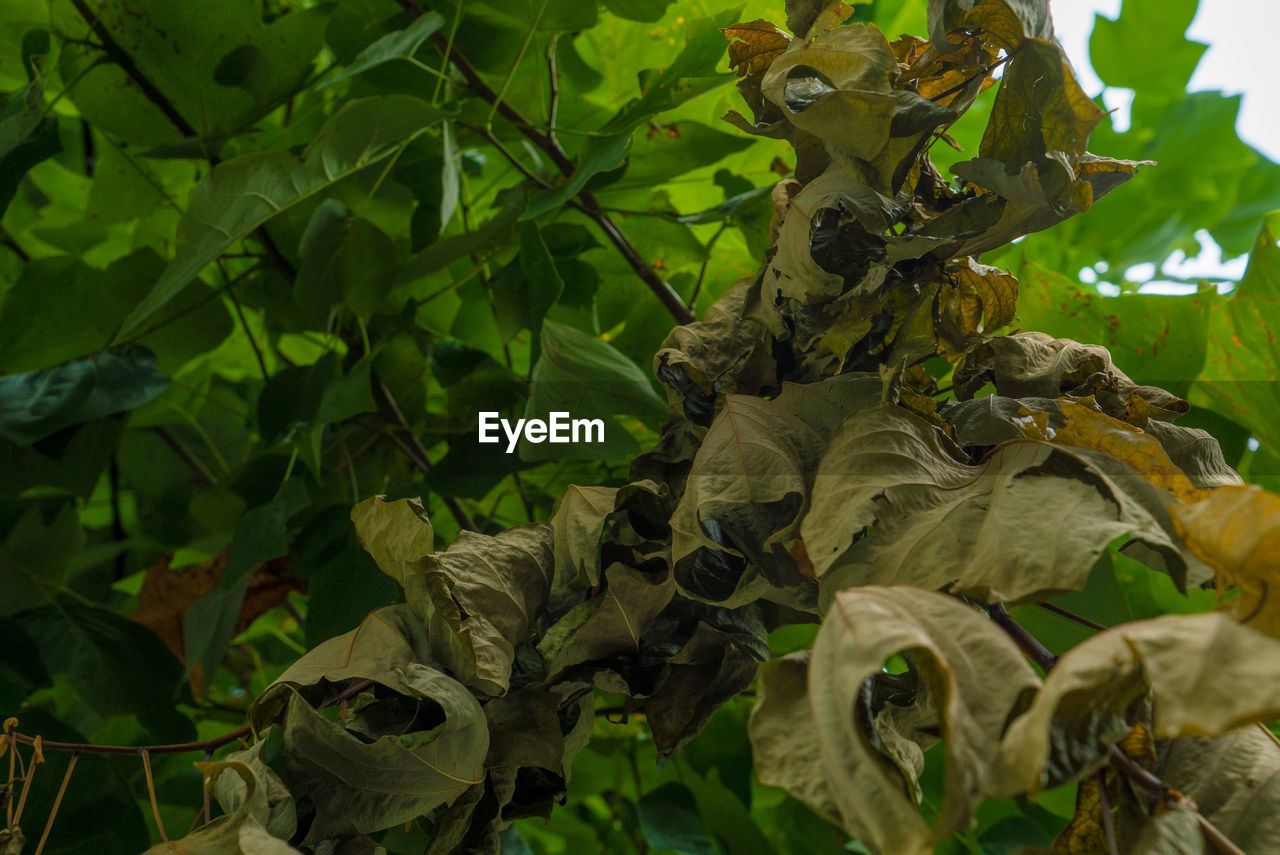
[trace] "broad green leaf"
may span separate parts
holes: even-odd
[[[695,808],[694,794],[684,785],[677,783],[669,783],[643,795],[637,806],[644,837],[649,846],[658,850],[668,850],[686,855],[715,855],[718,851]]]
[[[1173,615],[1121,625],[1100,633],[1068,651],[1054,666],[1028,710],[1011,723],[1000,750],[1000,773],[992,782],[991,795],[1005,796],[1023,792],[1033,793],[1080,777],[1104,765],[1108,749],[1127,734],[1150,692],[1153,730],[1157,738],[1219,734],[1254,721],[1273,719],[1280,711],[1280,691],[1267,675],[1280,650],[1280,641],[1239,625],[1222,613]]]
[[[956,599],[915,588],[871,586],[840,592],[819,632],[811,655],[795,654],[765,667],[761,693],[750,724],[757,773],[763,783],[783,787],[876,852],[924,855],[950,833],[967,827],[982,794],[996,783],[992,766],[1008,718],[1040,682],[1015,646],[985,616]],[[888,657],[907,652],[921,681],[915,692],[917,710],[925,716],[919,723],[941,731],[947,754],[944,794],[940,816],[931,830],[904,785],[913,783],[900,763],[890,760],[881,728],[868,728],[865,717],[902,707],[893,700],[881,700],[881,709],[867,708],[863,690],[867,680],[879,676]],[[983,678],[991,672],[1002,675],[998,681]]]
[[[578,194],[592,178],[617,166],[627,152],[634,130],[655,115],[674,108],[693,98],[727,82],[731,75],[717,74],[716,67],[725,50],[725,43],[719,29],[733,22],[737,9],[730,9],[713,16],[695,19],[687,24],[684,48],[668,67],[661,70],[649,69],[640,73],[640,96],[630,100],[586,142],[576,158],[576,168],[563,185],[535,194],[521,219],[532,218],[562,205]],[[637,0],[626,0],[630,9]]]
[[[43,86],[40,77],[35,77],[24,89],[12,95],[0,109],[0,215],[5,212],[13,198],[23,177],[39,163],[58,154],[62,149],[57,120],[48,115],[44,103]]]
[[[6,593],[0,606],[0,611],[6,618],[25,609],[44,605],[53,601],[64,584],[65,578],[77,552],[84,546],[86,535],[79,522],[74,503],[54,500],[42,502],[6,502],[4,508],[8,528],[0,545],[0,582]]]
[[[75,692],[100,715],[134,714],[155,740],[176,742],[191,738],[194,732],[191,722],[172,706],[181,693],[183,670],[158,636],[150,630],[103,607],[82,604],[63,596],[51,605],[23,613],[18,619],[19,625],[37,641],[45,666],[64,675]]]
[[[169,387],[170,379],[157,371],[154,356],[139,347],[122,353],[108,352],[23,374],[0,376],[0,436],[25,448],[68,427],[131,410],[153,400]]]
[[[1123,356],[1123,371],[1138,383],[1157,385],[1185,395],[1189,382],[1201,372],[1206,358],[1206,326],[1218,298],[1209,292],[1177,297],[1127,293],[1109,298],[1024,256],[1014,271],[1019,281],[1018,321],[1023,328],[1041,331],[1057,338],[1095,342]]]
[[[396,245],[384,232],[365,219],[352,215],[336,199],[326,199],[316,211],[303,235],[299,248],[300,264],[294,284],[294,295],[298,302],[312,311],[318,320],[326,322],[335,305],[340,305],[367,321],[377,310],[394,284],[397,261]]]
[[[145,294],[149,283],[161,274],[166,264],[152,249],[141,249],[113,261],[104,271],[65,255],[35,260],[24,267],[23,274],[6,295],[0,315],[0,361],[13,373],[44,368],[102,350],[110,343],[121,321]],[[191,288],[157,317],[146,334],[136,340],[155,354],[160,369],[169,374],[179,369],[191,358],[216,346],[231,331],[231,319],[219,300],[202,288]],[[67,304],[75,304],[76,312],[64,311]]]
[[[602,0],[604,7],[613,14],[626,19],[644,22],[655,22],[662,18],[667,8],[675,0]]]
[[[285,761],[291,783],[312,800],[319,812],[308,839],[372,832],[400,824],[447,803],[481,780],[489,739],[484,714],[474,697],[460,683],[425,663],[431,660],[425,628],[406,606],[392,606],[375,611],[354,631],[322,643],[297,661],[256,700],[249,717],[259,734],[273,722],[283,726]],[[330,696],[329,685],[366,679],[379,685],[353,700],[354,714],[345,721],[329,721],[316,707]]]
[[[1208,339],[1205,366],[1192,387],[1191,398],[1197,403],[1211,407],[1248,428],[1261,441],[1272,448],[1280,447],[1280,433],[1276,427],[1280,418],[1280,403],[1275,393],[1280,376],[1280,360],[1271,342],[1271,330],[1280,320],[1275,304],[1280,292],[1280,218],[1279,212],[1265,218],[1256,239],[1245,276],[1227,299],[1214,304],[1208,320]]]
[[[1153,2],[1149,0],[1126,0],[1116,20],[1096,14],[1089,44],[1090,64],[1106,85],[1131,89],[1143,100],[1164,100],[1176,98],[1185,92],[1190,78],[1206,49],[1206,45],[1185,39],[1184,34],[1194,18],[1198,4],[1195,0],[1173,0],[1169,2]]]
[[[796,606],[813,597],[812,583],[800,575],[786,550],[797,535],[814,473],[832,430],[848,414],[878,399],[882,386],[878,377],[856,374],[808,385],[786,384],[772,401],[745,395],[729,395],[696,452],[682,496],[672,519],[672,558],[677,582],[685,595],[730,606],[741,605],[769,592],[794,599]]]
[[[281,152],[241,156],[217,166],[193,191],[179,227],[177,256],[148,294],[127,317],[116,337],[117,342],[140,329],[145,321],[173,298],[208,265],[271,218],[390,154],[394,147],[416,136],[443,117],[443,113],[426,102],[408,95],[376,96],[347,103],[328,121],[300,157]]]
[[[381,64],[397,60],[414,62],[414,55],[430,36],[445,25],[445,20],[439,13],[432,11],[418,17],[402,30],[387,34],[360,52],[353,61],[321,82],[320,87],[327,87],[351,78]]]
[[[321,47],[328,9],[308,8],[267,21],[262,2],[236,4],[215,15],[181,0],[154,0],[143,7],[117,0],[85,7],[118,44],[125,48],[133,62],[188,126],[179,128],[118,65],[106,58],[88,24],[69,0],[57,0],[49,4],[56,30],[80,41],[63,45],[57,70],[70,85],[70,96],[79,112],[93,125],[137,145],[160,145],[172,142],[192,130],[203,137],[238,132],[286,99],[311,72],[313,59]]]
[[[423,554],[415,568],[422,581],[406,587],[414,613],[425,623],[434,661],[448,667],[464,684],[488,695],[501,695],[507,690],[516,657],[516,647],[524,641],[550,596],[554,559],[549,525],[532,524],[509,529],[491,537],[464,530],[445,552]]]
[[[572,419],[600,419],[603,423],[603,442],[581,442],[574,444],[533,443],[522,437],[518,454],[522,460],[571,459],[610,459],[624,456],[637,448],[634,438],[615,420],[615,416],[634,416],[656,426],[661,422],[666,408],[648,379],[638,366],[605,341],[563,324],[548,320],[542,324],[540,353],[531,373],[529,397],[524,414],[525,419],[549,419],[552,413],[561,413]]]

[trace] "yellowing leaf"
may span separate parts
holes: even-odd
[[[1193,553],[1215,569],[1223,586],[1239,586],[1241,594],[1231,602],[1238,619],[1252,627],[1273,636],[1280,636],[1280,496],[1255,486],[1221,486],[1209,493],[1207,499],[1195,503],[1170,507],[1170,513],[1176,529]]]
[[[791,38],[771,23],[762,19],[736,24],[722,30],[728,42],[729,63],[739,77],[766,70],[789,46]]]
[[[1047,428],[1043,438],[1055,443],[1100,451],[1120,461],[1138,472],[1146,480],[1183,501],[1197,501],[1207,496],[1209,491],[1196,489],[1189,479],[1171,460],[1158,440],[1150,434],[1073,400],[1063,398],[1057,402],[1066,424],[1059,429]]]

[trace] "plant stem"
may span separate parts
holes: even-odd
[[[1117,745],[1112,745],[1108,754],[1108,762],[1131,781],[1148,792],[1153,798],[1167,805],[1178,805],[1193,812],[1206,839],[1222,855],[1247,855],[1182,796],[1160,778],[1143,767],[1131,758]],[[1010,616],[1002,603],[988,607],[988,614],[995,623],[1008,634],[1021,650],[1047,673],[1057,661],[1057,657],[1053,654],[1037,639]]]
[[[1108,627],[1081,616],[1048,602],[1042,602],[1035,604],[1039,607],[1086,627],[1099,632],[1106,631]]]
[[[541,131],[522,114],[506,102],[482,78],[479,73],[445,36],[438,32],[432,36],[433,43],[441,50],[445,62],[451,62],[461,73],[469,88],[492,106],[494,112],[511,122],[517,130],[548,156],[565,177],[573,174],[575,166],[553,134]],[[579,209],[594,222],[619,251],[636,274],[659,299],[679,324],[691,323],[696,319],[675,290],[653,270],[614,222],[603,211],[593,195],[585,190],[578,193]],[[410,18],[418,18],[425,10],[414,0],[396,0]],[[506,148],[498,148],[503,156],[515,163]],[[527,173],[523,166],[516,163],[522,173]]]

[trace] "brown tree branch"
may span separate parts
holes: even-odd
[[[491,105],[536,147],[547,155],[566,178],[574,173],[575,165],[553,135],[542,131],[517,110],[505,101],[485,82],[475,68],[442,33],[437,32],[432,37],[433,42],[440,50],[446,62],[451,62],[462,75],[469,88]],[[659,299],[679,324],[693,323],[695,317],[671,285],[656,273],[616,224],[603,211],[592,193],[584,190],[578,193],[579,210],[595,222],[611,243],[617,248],[634,272]],[[415,0],[396,0],[411,20],[420,16],[425,12]],[[498,150],[523,172],[528,173],[503,147]],[[554,94],[558,100],[558,89]]]
[[[1117,745],[1112,745],[1108,754],[1108,762],[1129,779],[1158,801],[1170,806],[1179,806],[1193,812],[1204,836],[1220,855],[1247,855],[1207,818],[1203,816],[1189,799],[1177,792],[1159,777],[1143,767],[1131,758]],[[1013,640],[1026,656],[1034,661],[1047,673],[1059,659],[1029,632],[1015,621],[1002,603],[988,607],[988,615]]]
[[[52,741],[41,741],[42,751],[71,752],[75,754],[94,754],[136,756],[148,756],[198,752],[209,753],[252,734],[252,727],[246,725],[208,740],[184,743],[134,746],[125,746],[84,743],[71,743]],[[323,709],[354,697],[374,685],[374,680],[362,680],[321,703],[319,708]],[[14,742],[29,745],[34,743],[35,739],[11,729],[7,734]]]

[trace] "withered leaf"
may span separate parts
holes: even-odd
[[[766,70],[788,47],[791,38],[771,23],[762,19],[739,23],[722,30],[728,43],[729,63],[739,77]]]

